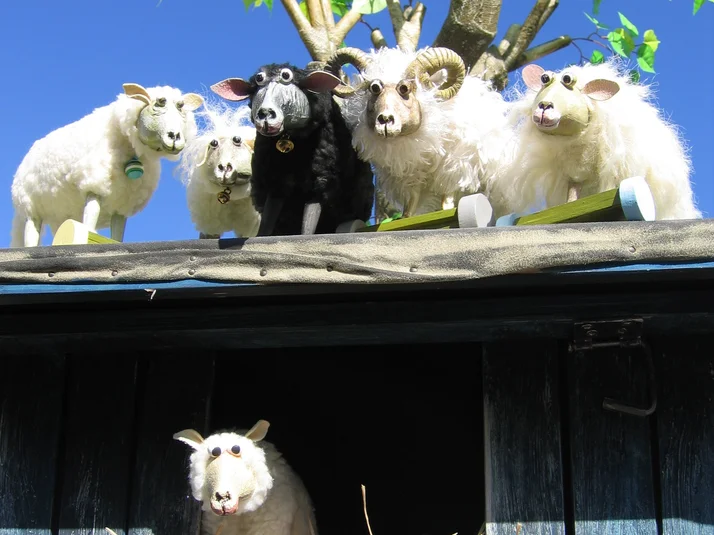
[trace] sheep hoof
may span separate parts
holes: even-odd
[[[278,197],[268,196],[262,211],[260,224],[257,236],[267,236],[272,235],[274,228],[284,204],[284,199]]]
[[[358,219],[352,220],[346,221],[340,224],[336,229],[336,233],[353,233],[358,231],[358,229],[363,228],[367,225],[364,221]]]
[[[655,221],[656,211],[654,199],[651,191],[643,176],[635,176],[623,180],[620,184],[618,193],[622,210],[627,221]]]
[[[460,228],[477,228],[494,226],[495,222],[493,209],[487,197],[484,194],[479,193],[471,195],[465,196],[459,200],[457,210],[458,222]]]

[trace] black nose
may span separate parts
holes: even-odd
[[[391,114],[379,114],[377,118],[378,122],[382,125],[389,124],[393,124],[394,122],[394,116]]]
[[[538,105],[538,108],[544,110],[551,109],[553,108],[553,104],[550,102],[545,101],[541,101]]]
[[[230,492],[220,493],[222,492],[216,492],[215,495],[216,499],[220,501],[225,501],[230,499]]]
[[[225,170],[223,164],[218,164],[218,169],[221,171],[231,172],[233,168],[231,163],[227,163],[225,166]]]
[[[277,115],[274,109],[271,108],[261,107],[258,111],[257,115],[259,119],[263,120],[267,118],[274,119]]]
[[[181,135],[180,133],[168,132],[167,134],[170,139],[180,140],[181,139]]]

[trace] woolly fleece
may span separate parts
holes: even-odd
[[[218,139],[221,148],[224,143],[231,143],[233,136],[240,136],[244,141],[242,148],[252,156],[252,150],[246,142],[254,143],[256,132],[250,119],[251,109],[248,105],[233,108],[219,101],[213,102],[204,101],[203,111],[195,113],[198,120],[205,120],[206,125],[192,141],[182,150],[180,162],[176,170],[187,189],[187,203],[190,215],[197,231],[204,234],[218,236],[231,231],[241,237],[251,237],[257,234],[260,222],[260,215],[253,206],[250,184],[243,186],[231,186],[230,200],[225,204],[220,204],[216,196],[226,188],[211,180],[216,162],[209,158],[203,166],[197,167],[204,156],[206,148],[212,139]]]
[[[578,135],[570,138],[540,133],[531,120],[531,106],[537,93],[529,88],[513,102],[510,119],[516,130],[514,159],[505,181],[509,183],[508,197],[513,212],[522,212],[537,206],[544,201],[547,207],[566,203],[568,182],[572,180],[582,184],[581,197],[617,187],[621,180],[634,176],[644,176],[651,189],[656,204],[656,219],[701,219],[701,212],[696,208],[690,181],[690,161],[687,148],[677,129],[654,104],[651,86],[639,83],[634,85],[618,60],[614,59],[598,65],[571,66],[555,74],[559,77],[566,69],[577,77],[576,87],[581,88],[590,80],[602,78],[617,81],[620,91],[607,101],[596,101],[584,96],[590,109],[590,125]]]
[[[82,220],[87,193],[92,193],[101,197],[101,209],[96,229],[109,227],[113,212],[129,217],[144,209],[156,189],[160,176],[160,158],[176,161],[179,156],[151,150],[139,140],[136,122],[145,104],[122,93],[110,104],[97,108],[83,118],[55,130],[33,144],[17,169],[11,189],[12,200],[15,210],[10,247],[21,247],[24,243],[24,228],[26,217],[48,224],[53,234],[66,219]],[[153,100],[161,96],[167,97],[167,106],[181,99],[182,93],[179,89],[167,86],[158,86],[146,89]],[[140,159],[144,168],[144,175],[135,181],[127,178],[124,173],[125,164],[135,155]],[[197,133],[193,112],[185,111],[186,121],[185,138],[187,142]]]

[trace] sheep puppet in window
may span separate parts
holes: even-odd
[[[287,63],[262,66],[248,81],[241,78],[229,78],[211,86],[211,90],[226,100],[239,101],[249,98],[256,135],[252,165],[251,191],[256,209],[262,214],[258,236],[325,233],[335,233],[339,224],[356,219],[368,220],[374,201],[373,175],[369,163],[360,160],[352,146],[351,136],[337,103],[332,97],[331,90],[342,82],[337,76],[319,69],[304,70]]]
[[[122,93],[110,104],[97,108],[79,120],[55,130],[33,144],[17,169],[11,189],[14,212],[11,247],[38,246],[43,225],[47,224],[53,232],[67,219],[79,220],[92,230],[110,227],[112,240],[123,241],[126,220],[144,208],[157,188],[161,170],[161,158],[177,161],[186,142],[191,140],[197,131],[193,112],[203,104],[203,97],[194,93],[182,93],[179,89],[167,86],[145,88],[138,84],[126,83]]]
[[[301,480],[273,445],[263,440],[268,431],[269,423],[260,419],[248,432],[236,431],[215,432],[204,439],[196,430],[188,429],[174,434],[173,438],[185,443],[194,450],[190,456],[190,470],[189,479],[193,497],[202,502],[202,535],[215,535],[220,525],[224,525],[221,535],[313,535],[317,533],[314,512],[310,497]]]
[[[653,195],[655,219],[695,219],[702,217],[695,204],[689,178],[690,164],[683,142],[679,139],[675,128],[662,117],[658,109],[648,101],[651,89],[648,85],[632,82],[626,73],[620,73],[615,59],[603,63],[570,66],[558,72],[546,71],[538,65],[530,64],[523,68],[523,79],[527,87],[526,92],[512,103],[511,120],[515,130],[515,152],[505,180],[510,182],[508,196],[513,212],[522,212],[542,203],[549,207],[615,188],[625,179],[639,176],[644,178]]]

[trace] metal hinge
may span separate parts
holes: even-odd
[[[628,319],[579,322],[575,323],[573,337],[570,347],[571,352],[607,347],[635,347],[642,344],[643,319],[638,318]]]
[[[637,407],[609,398],[604,399],[602,405],[604,409],[643,417],[651,415],[656,410],[657,402],[657,390],[654,363],[652,353],[649,346],[643,338],[643,320],[639,318],[629,318],[629,319],[577,322],[574,326],[573,338],[569,346],[570,352],[583,352],[594,349],[611,347],[628,348],[641,348],[644,353],[648,369],[650,403],[648,407]]]

